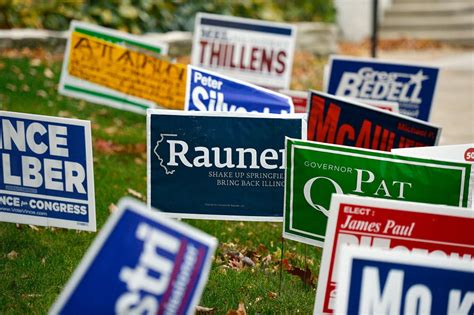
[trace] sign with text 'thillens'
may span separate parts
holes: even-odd
[[[340,262],[341,268],[338,273],[338,295],[336,299],[336,314],[447,314],[466,315],[474,313],[474,260],[441,257],[396,251],[389,251],[363,247],[349,246],[345,248]]]
[[[400,113],[429,122],[429,120],[432,110],[439,70],[438,68],[412,64],[366,58],[361,58],[341,56],[331,56],[329,62],[328,79],[325,85],[328,93],[340,96],[355,98],[398,102],[400,109]]]
[[[94,181],[90,121],[0,111],[0,221],[92,231],[96,231]]]
[[[287,139],[285,189],[284,237],[322,247],[325,237],[326,227],[329,214],[330,199],[332,193],[348,194],[398,200],[466,207],[471,206],[470,194],[474,185],[471,174],[472,164],[404,157],[382,152],[306,141]]]
[[[217,73],[191,66],[188,66],[188,72],[186,89],[185,110],[192,111],[227,112],[253,112],[281,114],[294,112],[293,104],[291,98],[285,95],[246,82],[221,75]]]
[[[49,312],[50,315],[61,314],[194,314],[197,305],[208,277],[212,259],[217,243],[216,239],[186,224],[169,219],[159,212],[148,209],[144,204],[129,198],[124,198],[118,203],[118,208],[108,220],[74,272],[58,299]]]
[[[227,113],[181,112],[158,110],[149,110],[147,117],[148,143],[148,199],[149,205],[164,212],[173,217],[186,218],[261,221],[281,221],[283,213],[284,179],[284,152],[285,136],[306,137],[306,123],[302,114],[290,114],[286,115]]]
[[[186,66],[181,64],[173,63],[164,59],[168,48],[167,44],[154,42],[138,36],[86,23],[72,21],[70,28],[70,36],[66,47],[59,89],[60,93],[79,98],[92,102],[138,113],[145,113],[148,108],[163,107],[182,110],[185,96],[186,76]]]
[[[288,24],[204,13],[198,13],[196,17],[191,61],[193,65],[213,70],[242,80],[273,89],[287,89],[290,85],[296,35],[296,27]]]
[[[339,284],[337,280],[337,274],[346,270],[339,264],[344,245],[364,246],[389,250],[398,250],[432,256],[460,258],[469,261],[473,261],[474,255],[474,239],[471,234],[474,227],[474,211],[464,208],[408,202],[366,197],[332,194],[331,206],[319,276],[315,308],[315,314],[328,314],[334,312],[335,302],[339,296]]]

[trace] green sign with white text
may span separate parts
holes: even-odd
[[[471,165],[467,163],[459,163],[398,156],[389,153],[307,141],[295,140],[287,138],[286,148],[285,208],[283,237],[318,246],[323,245],[329,212],[331,195],[335,193],[375,197],[398,200],[466,207],[470,206],[469,200],[471,173]]]

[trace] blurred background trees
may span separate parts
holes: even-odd
[[[228,0],[196,0],[190,1],[178,0],[64,0],[0,0],[0,29],[23,28],[58,30],[66,30],[73,19],[95,23],[100,25],[138,34],[149,32],[165,32],[175,30],[189,31],[193,29],[195,12],[205,12],[268,20],[292,22],[301,21],[312,21],[333,22],[335,18],[335,10],[332,0],[242,0],[238,1]]]

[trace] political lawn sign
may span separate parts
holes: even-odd
[[[339,283],[337,283],[337,274],[345,270],[339,263],[343,245],[367,246],[385,249],[391,249],[426,254],[430,256],[456,257],[472,262],[474,257],[474,240],[472,232],[474,228],[474,213],[471,209],[411,202],[379,199],[367,197],[340,195],[332,194],[330,213],[320,270],[315,308],[316,314],[330,313],[334,310],[335,302],[339,297]]]
[[[246,82],[224,76],[217,73],[191,66],[188,66],[185,105],[185,110],[192,111],[247,112],[275,113],[277,114],[294,112],[293,104],[290,97]]]
[[[474,163],[474,143],[467,143],[469,144],[448,145],[444,146],[424,147],[418,148],[414,148],[392,149],[392,153],[399,155],[419,157],[433,159],[440,159],[452,161]]]
[[[316,91],[311,91],[308,112],[308,140],[363,148],[384,151],[389,151],[393,148],[399,148],[419,146],[432,146],[437,144],[441,133],[441,128],[420,120],[394,113],[366,104]]]
[[[252,83],[274,89],[287,89],[290,85],[296,36],[296,27],[288,24],[203,13],[196,14],[191,62],[193,65],[213,70]]]
[[[168,48],[167,44],[152,42],[141,37],[82,22],[72,21],[70,28],[70,36],[67,43],[59,87],[60,93],[104,105],[139,113],[145,113],[148,108],[164,107],[182,110],[185,96],[186,72],[186,65],[172,63],[163,58]]]
[[[265,114],[178,112],[159,110],[149,110],[147,117],[148,145],[148,204],[174,217],[184,218],[237,220],[258,221],[282,221],[284,188],[284,148],[286,135],[301,138],[306,138],[306,122],[302,114],[275,115]]]
[[[395,251],[387,251],[370,248],[349,246],[344,249],[344,253],[340,261],[341,268],[338,273],[338,294],[336,300],[336,314],[461,314],[466,315],[474,313],[474,261],[470,259],[449,258]]]
[[[381,109],[396,113],[399,113],[399,106],[397,102],[383,101],[375,100],[377,101],[366,99],[354,99],[355,101],[373,106],[378,108]]]
[[[307,112],[308,92],[306,91],[291,90],[287,90],[283,89],[284,90],[279,90],[280,93],[289,96],[293,102],[294,108],[295,113],[305,113]]]
[[[285,205],[283,237],[322,247],[325,237],[326,227],[329,214],[331,193],[348,194],[398,200],[449,205],[461,207],[470,207],[473,182],[471,173],[472,165],[467,163],[460,163],[398,156],[383,152],[299,140],[287,139],[286,148]]]
[[[161,213],[149,209],[143,204],[128,198],[123,198],[118,205],[118,209],[111,216],[87,252],[49,313],[56,314],[193,314],[207,280],[213,254],[217,244],[216,239],[186,224],[165,218]]]
[[[49,226],[91,231],[96,231],[95,202],[91,134],[90,121],[0,111],[0,151],[1,155],[0,188],[0,221],[34,225]]]
[[[329,94],[354,98],[388,101],[393,101],[399,103],[401,113],[413,117],[429,122],[439,72],[438,68],[419,65],[412,65],[404,63],[398,63],[390,61],[382,61],[377,59],[348,57],[342,56],[331,56],[329,61],[328,80],[325,84],[326,90]]]

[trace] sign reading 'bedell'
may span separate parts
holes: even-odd
[[[175,217],[193,218],[261,221],[281,221],[283,209],[284,175],[284,147],[285,137],[292,135],[303,139],[306,135],[304,115],[298,114],[279,115],[261,114],[235,114],[188,112],[150,111],[148,113],[148,150],[149,172],[148,200],[152,206]]]
[[[0,177],[0,221],[69,228],[92,231],[96,230],[92,150],[90,125],[88,121],[0,111],[0,162],[1,166]]]
[[[290,84],[296,33],[296,27],[289,24],[279,23],[203,13],[198,13],[196,17],[192,55],[192,64],[198,66],[214,70],[236,78],[262,86],[273,88],[288,88]]]
[[[389,151],[393,148],[432,146],[437,144],[442,129],[420,120],[375,108],[371,106],[319,92],[313,91],[310,94],[310,105],[308,117],[308,140],[351,146],[382,151]]]
[[[453,207],[406,202],[401,202],[354,196],[333,195],[331,201],[331,207],[320,271],[316,301],[315,314],[330,313],[334,310],[334,303],[338,296],[337,273],[341,272],[338,258],[342,252],[340,248],[344,245],[356,245],[424,254],[431,256],[452,257],[472,262],[474,257],[474,239],[471,234],[474,227],[474,214],[473,210]]]

